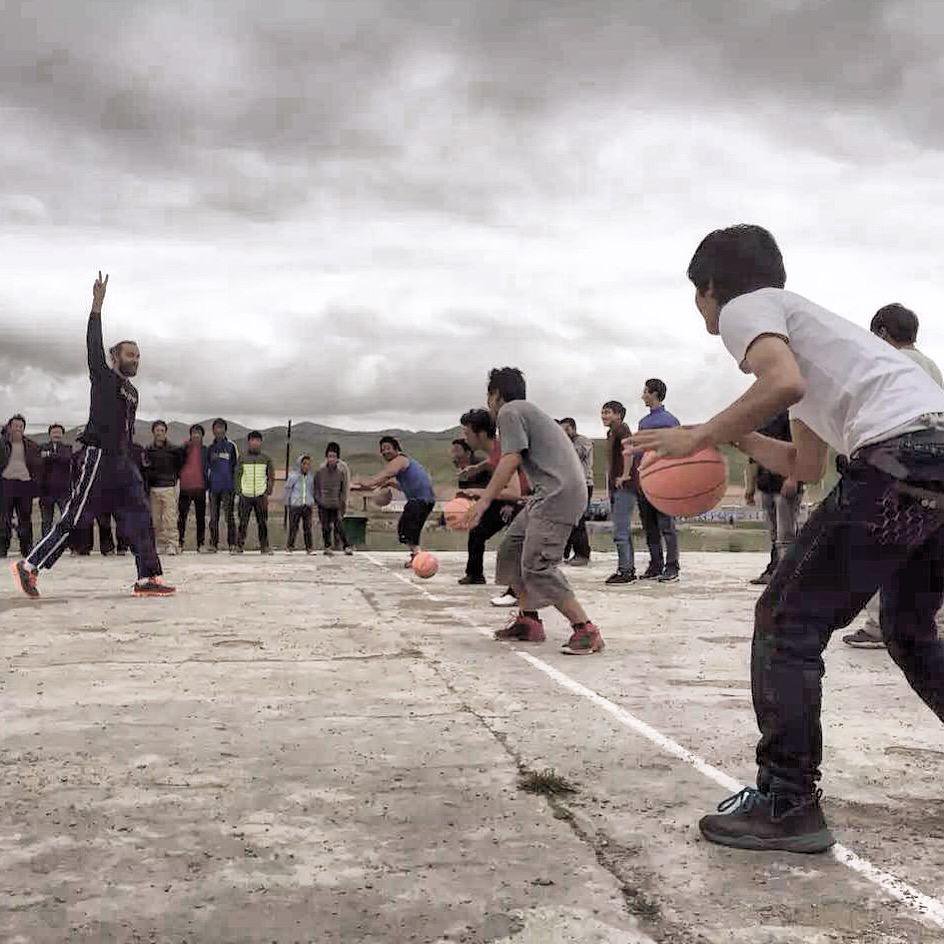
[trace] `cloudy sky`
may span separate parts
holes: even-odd
[[[0,9],[0,415],[22,410],[32,423],[83,421],[87,405],[83,326],[96,270],[111,272],[105,311],[106,340],[135,337],[142,347],[140,414],[185,419],[219,414],[269,426],[291,417],[359,428],[443,428],[483,398],[489,366],[515,364],[526,370],[530,397],[556,415],[570,413],[592,431],[603,399],[622,398],[638,418],[641,382],[654,374],[668,381],[671,407],[685,422],[707,418],[746,383],[716,340],[705,335],[683,272],[698,240],[710,229],[740,221],[764,223],[782,243],[790,287],[865,325],[878,305],[899,299],[922,317],[921,348],[944,362],[944,157],[944,3],[859,0],[388,0],[6,2]]]

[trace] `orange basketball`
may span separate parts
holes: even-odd
[[[443,511],[447,528],[454,530],[467,531],[470,527],[470,519],[474,509],[474,501],[466,498],[458,497],[444,503]]]
[[[686,457],[678,458],[659,458],[651,451],[642,458],[639,469],[639,481],[645,496],[653,506],[665,514],[672,516],[692,516],[702,514],[714,508],[722,499],[727,489],[728,474],[725,458],[715,447],[709,447]]]
[[[438,559],[432,553],[421,551],[413,558],[412,567],[415,574],[424,579],[432,578],[438,571],[439,567]]]

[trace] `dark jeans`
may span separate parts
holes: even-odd
[[[834,630],[848,625],[878,589],[882,591],[882,632],[888,651],[912,687],[938,717],[944,721],[944,643],[938,640],[935,617],[944,597],[944,431],[911,434],[867,450],[849,462],[839,483],[812,515],[779,565],[756,607],[752,660],[752,693],[761,738],[757,750],[759,789],[808,794],[819,779],[822,756],[821,703],[822,655]],[[909,485],[926,486],[928,492],[917,497],[904,491]]]
[[[484,577],[484,557],[487,541],[506,527],[514,518],[522,506],[514,502],[493,502],[486,511],[478,525],[469,531],[466,573],[469,577]],[[512,508],[511,516],[506,521],[502,516],[502,510]]]
[[[115,515],[120,544],[125,538],[135,556],[139,579],[162,574],[156,549],[149,505],[140,470],[130,457],[103,453],[99,448],[90,446],[84,450],[80,470],[62,516],[49,533],[33,549],[28,558],[30,564],[40,569],[52,568],[65,549],[73,529],[89,528],[96,517]]]
[[[180,546],[183,548],[191,503],[194,507],[196,520],[196,541],[198,549],[203,546],[205,539],[206,511],[206,495],[205,491],[193,492],[181,491],[178,497],[178,530]]]
[[[594,488],[592,485],[588,485],[588,503],[585,511],[571,533],[564,551],[564,559],[570,557],[572,551],[575,556],[586,559],[590,559],[591,549],[586,525],[590,501],[592,497]]]
[[[13,529],[13,518],[16,517],[16,531],[18,539],[20,556],[25,558],[30,552],[33,542],[32,510],[33,498],[29,496],[20,496],[5,494],[0,501],[0,556],[6,556],[9,550]]]
[[[638,508],[650,555],[650,567],[662,571],[666,566],[679,567],[678,543],[674,518],[659,511],[647,500],[641,489],[638,490]],[[663,541],[666,548],[663,554]]]
[[[345,533],[340,509],[326,508],[319,506],[318,511],[325,549],[332,548],[332,542],[339,543],[342,548],[348,548],[350,544]]]
[[[294,549],[295,542],[300,522],[302,525],[303,537],[306,550],[312,550],[313,545],[312,536],[312,506],[289,507],[289,527],[287,541],[288,549]]]
[[[53,527],[55,509],[58,507],[60,518],[64,513],[65,506],[68,500],[68,496],[64,496],[59,498],[43,497],[39,499],[39,505],[41,516],[41,536],[45,537]]]
[[[268,548],[268,529],[267,525],[268,503],[267,496],[251,497],[239,496],[239,524],[238,543],[239,547],[244,547],[250,517],[253,513],[256,519],[260,549],[264,550]]]
[[[398,522],[398,538],[400,543],[414,547],[419,546],[421,542],[421,534],[426,521],[434,507],[434,503],[413,499],[408,499]]]
[[[233,492],[216,492],[210,494],[210,522],[209,527],[211,545],[215,548],[219,546],[219,529],[221,510],[225,516],[227,531],[227,545],[231,547],[236,546],[235,497]]]
[[[124,535],[119,521],[115,517],[115,528],[113,533],[112,526],[113,515],[109,512],[96,517],[99,534],[99,547],[101,553],[107,555],[115,552],[117,539],[117,551],[123,552],[129,549],[129,544]]]

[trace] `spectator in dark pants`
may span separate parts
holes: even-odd
[[[657,579],[661,582],[673,582],[679,579],[679,560],[677,536],[674,518],[659,511],[646,498],[642,489],[638,489],[638,507],[650,554],[650,563],[642,579]],[[640,420],[639,431],[679,427],[679,420],[666,410],[663,404],[667,391],[666,385],[661,379],[653,378],[645,382],[641,398],[650,412]]]
[[[39,493],[42,468],[39,445],[25,436],[26,421],[18,413],[7,422],[2,435],[6,440],[7,462],[0,476],[3,481],[3,496],[0,502],[0,557],[5,557],[8,553],[14,528],[14,520],[21,556],[26,558],[33,546],[33,533],[32,518],[33,500]]]
[[[268,539],[267,517],[268,513],[268,498],[274,488],[274,468],[271,458],[261,452],[263,437],[261,432],[253,430],[247,438],[248,452],[240,459],[236,476],[236,484],[239,497],[239,524],[238,545],[231,549],[231,553],[243,553],[250,516],[254,514],[256,518],[260,550],[261,554],[272,554]]]
[[[564,550],[564,562],[576,566],[587,566],[590,560],[591,550],[586,525],[590,502],[593,494],[594,484],[593,462],[594,458],[592,439],[578,434],[575,420],[570,416],[558,421],[573,444],[584,472],[588,493],[587,508],[574,528]]]
[[[312,515],[315,499],[315,477],[311,470],[311,457],[305,454],[300,460],[298,469],[290,472],[285,482],[283,504],[288,510],[288,532],[286,546],[286,551],[293,552],[298,530],[301,523],[306,553],[313,553],[312,530]]]
[[[227,423],[223,418],[217,418],[212,424],[213,440],[208,448],[205,478],[209,495],[210,511],[210,542],[207,549],[211,554],[218,551],[220,536],[220,517],[225,515],[227,534],[227,546],[232,550],[237,544],[235,514],[236,473],[239,457],[237,446],[227,438]]]
[[[347,475],[341,468],[340,449],[336,443],[329,443],[325,456],[325,462],[319,469],[315,476],[314,483],[315,495],[326,555],[332,555],[332,544],[339,544],[348,556],[353,553],[343,527],[343,517],[348,484]]]
[[[512,477],[507,487],[489,507],[478,524],[469,531],[466,573],[458,582],[462,585],[485,584],[484,559],[487,541],[510,524],[523,505],[524,496],[531,490],[523,471],[519,470],[519,474]],[[460,420],[466,440],[471,448],[487,452],[490,472],[496,468],[501,458],[501,448],[497,436],[495,422],[488,409],[469,410]],[[481,495],[483,488],[465,488],[458,493],[474,499]]]
[[[196,522],[196,541],[198,553],[202,553],[205,537],[206,511],[206,474],[208,451],[203,442],[205,431],[202,425],[196,424],[190,428],[190,438],[185,448],[185,456],[179,475],[178,520],[179,550],[183,551],[191,503],[194,507]]]
[[[43,538],[52,529],[55,511],[57,507],[61,518],[71,492],[72,447],[63,441],[65,430],[61,424],[51,424],[48,429],[49,441],[41,447],[40,453],[42,465],[39,505],[41,514]]]

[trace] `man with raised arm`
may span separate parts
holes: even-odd
[[[91,388],[89,419],[79,439],[84,445],[79,471],[63,514],[51,531],[35,546],[27,557],[16,562],[12,567],[17,587],[30,598],[39,598],[37,580],[39,571],[53,566],[66,548],[72,529],[88,526],[98,514],[113,513],[135,556],[138,575],[132,591],[136,596],[169,596],[175,590],[163,581],[143,478],[132,453],[133,436],[138,394],[130,379],[137,374],[140,356],[137,344],[132,341],[120,341],[111,348],[107,359],[103,343],[101,315],[108,279],[99,273],[93,287],[93,300],[87,328],[87,349]]]

